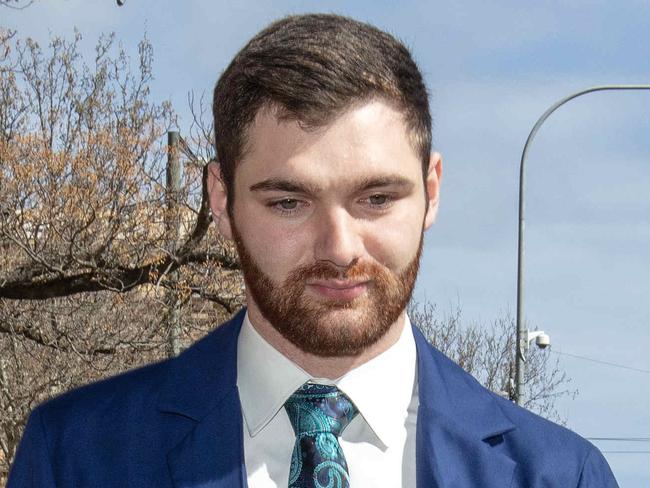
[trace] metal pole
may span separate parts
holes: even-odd
[[[609,85],[592,87],[576,92],[561,99],[547,109],[534,125],[527,139],[522,152],[520,167],[519,194],[518,254],[517,285],[517,309],[516,324],[517,328],[516,347],[516,371],[515,378],[516,384],[515,397],[517,405],[523,405],[525,399],[524,386],[525,380],[526,360],[528,349],[528,331],[524,321],[523,289],[524,271],[524,216],[525,162],[529,147],[540,128],[549,116],[562,105],[578,97],[589,93],[601,91],[638,90],[650,90],[650,85],[644,84],[640,85]]]
[[[180,211],[179,200],[181,184],[181,168],[179,158],[179,144],[180,136],[178,131],[168,131],[168,156],[166,174],[166,197],[167,201],[166,228],[168,239],[168,247],[170,254],[175,255],[177,248],[180,231]],[[180,339],[181,334],[180,319],[180,299],[177,287],[179,275],[178,270],[170,271],[169,280],[171,287],[168,293],[169,312],[168,317],[168,357],[178,356],[181,348]]]

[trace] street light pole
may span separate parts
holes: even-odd
[[[580,96],[590,93],[602,91],[641,90],[650,90],[650,85],[609,85],[592,87],[573,93],[558,101],[546,110],[533,127],[527,139],[522,152],[520,167],[519,192],[518,250],[517,289],[517,311],[516,322],[517,330],[516,345],[515,380],[516,384],[515,391],[515,400],[518,405],[523,405],[525,398],[524,387],[527,355],[529,344],[528,331],[524,319],[524,299],[523,295],[524,265],[524,222],[525,171],[525,160],[532,141],[542,125],[553,112],[566,103]]]

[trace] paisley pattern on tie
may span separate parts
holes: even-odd
[[[348,397],[334,386],[312,384],[306,383],[286,401],[285,406],[296,436],[296,440],[291,461],[288,488],[350,488],[349,471],[338,438],[357,413],[356,409]]]

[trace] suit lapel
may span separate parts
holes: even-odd
[[[457,425],[452,424],[449,418],[444,423],[434,414],[425,410],[418,414],[416,462],[417,470],[417,486],[424,488],[468,488],[472,487],[491,488],[506,488],[511,486],[516,462],[493,448],[487,443],[477,439]]]
[[[490,393],[478,385],[475,380],[447,358],[429,345],[420,332],[414,328],[418,360],[418,388],[420,405],[418,411],[416,438],[416,455],[417,487],[422,488],[467,488],[479,486],[483,488],[506,488],[511,486],[516,463],[509,457],[501,453],[497,446],[502,439],[501,435],[516,428],[503,413]]]
[[[174,486],[178,488],[236,488],[245,486],[245,469],[243,460],[242,419],[237,389],[233,389],[223,398],[221,403],[200,421],[196,425],[179,444],[168,453],[168,461]]]
[[[170,374],[162,388],[158,403],[158,409],[169,417],[168,421],[182,430],[179,441],[166,455],[174,488],[237,488],[246,486],[243,450],[243,430],[241,408],[236,382],[236,363],[237,341],[245,311],[243,310],[229,322],[220,327],[176,358],[170,368]]]

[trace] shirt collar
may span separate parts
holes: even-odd
[[[237,368],[237,380],[243,416],[250,435],[254,436],[261,431],[275,415],[289,397],[301,386],[310,379],[309,374],[278,351],[265,340],[253,327],[247,313],[244,318],[238,341]]]
[[[387,350],[369,361],[350,371],[336,381],[337,385],[353,402],[370,427],[385,446],[389,446],[400,439],[403,433],[409,407],[413,398],[416,375],[417,355],[415,342],[409,317],[405,315],[405,323],[398,341]]]
[[[366,363],[352,370],[333,382],[350,398],[369,426],[386,447],[400,437],[413,395],[416,370],[416,347],[410,321],[405,314],[405,323],[398,341],[390,348]],[[319,383],[332,383],[326,380],[312,378],[309,374],[278,351],[256,332],[246,313],[238,341],[237,380],[243,415],[249,434],[253,437],[266,426],[282,407],[291,394],[309,380]]]

